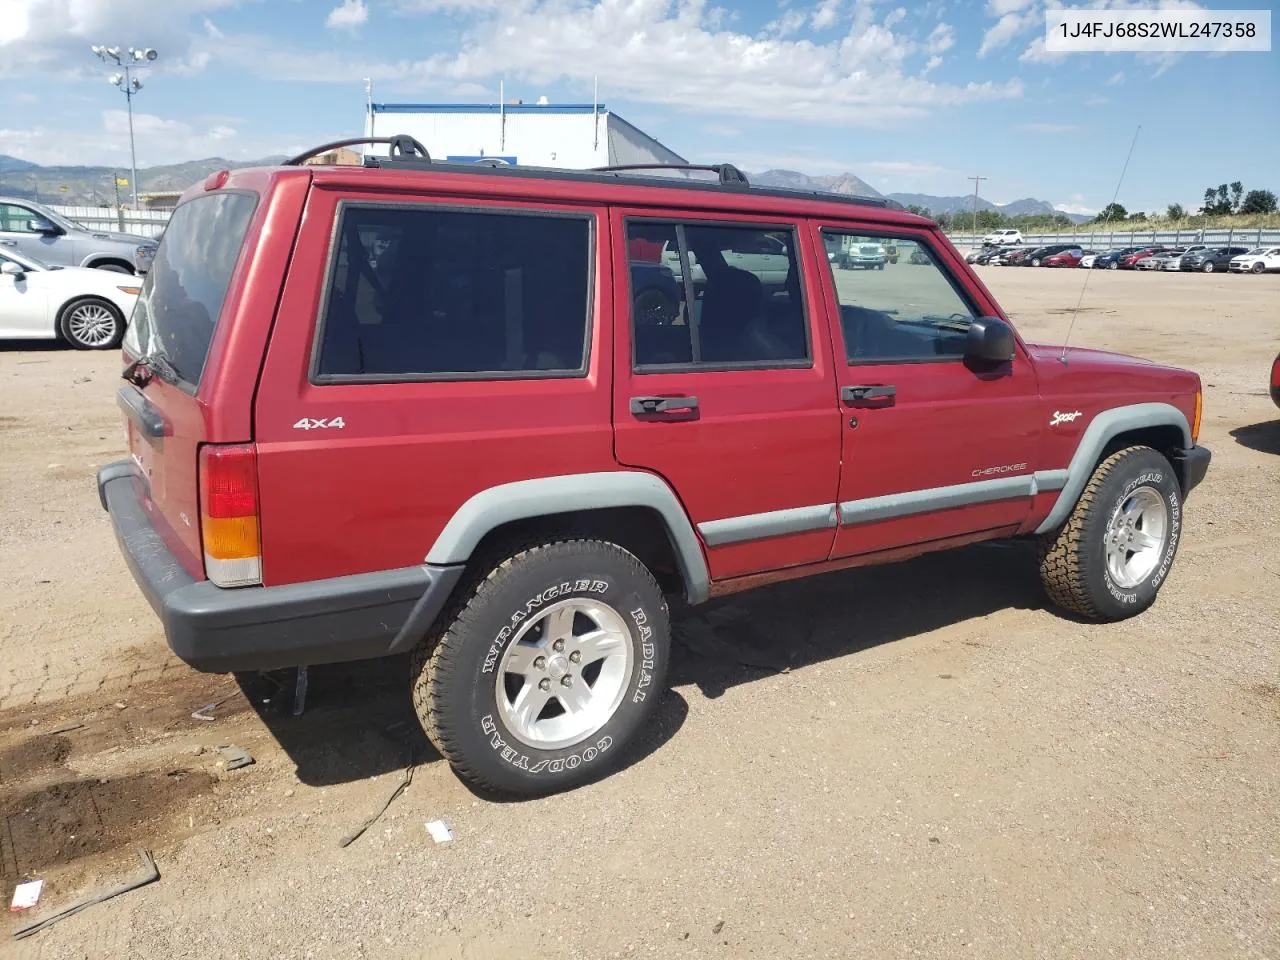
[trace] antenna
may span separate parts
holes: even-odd
[[[1077,304],[1073,311],[1067,334],[1064,340],[1061,354],[1058,360],[1065,366],[1067,362],[1066,357],[1069,343],[1087,288],[1093,272],[1092,267],[1086,274]],[[1107,216],[1102,225],[1107,226],[1114,215],[1116,201],[1142,126],[1138,125],[1125,160],[1110,204],[1107,209]]]
[[[593,149],[598,150],[599,142],[599,115],[598,111],[599,103],[599,92],[598,73],[593,77],[593,118],[594,134]]]

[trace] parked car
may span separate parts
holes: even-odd
[[[1144,271],[1157,271],[1165,269],[1165,264],[1171,260],[1177,261],[1188,251],[1182,247],[1166,247],[1160,251],[1136,261],[1136,269]]]
[[[1280,247],[1259,247],[1232,258],[1229,262],[1229,268],[1231,272],[1247,272],[1256,274],[1280,270]]]
[[[985,245],[968,253],[965,258],[966,262],[972,264],[987,264],[1002,253],[1005,249],[998,246],[990,245]]]
[[[61,339],[78,349],[111,349],[119,346],[140,291],[139,282],[116,273],[88,268],[55,266],[9,251],[0,253],[0,339]]]
[[[1197,271],[1209,273],[1228,269],[1231,259],[1236,256],[1247,253],[1249,248],[1240,246],[1207,248],[1192,255],[1184,256],[1180,262],[1182,270]]]
[[[1020,247],[1007,250],[998,257],[994,262],[1006,266],[1021,266],[1039,248],[1031,247]]]
[[[1136,269],[1139,263],[1159,253],[1164,252],[1167,248],[1157,245],[1153,245],[1136,250],[1120,258],[1117,263],[1118,269]]]
[[[1096,252],[1088,252],[1081,259],[1079,266],[1083,268],[1089,269],[1093,267],[1096,260],[1100,253]]]
[[[1115,270],[1119,268],[1119,260],[1144,248],[1134,246],[1104,252],[1098,255],[1093,262],[1093,268]]]
[[[1023,243],[1023,239],[1022,235],[1018,229],[1004,229],[994,231],[984,236],[982,243],[987,244],[1004,246],[1019,245]]]
[[[643,736],[664,691],[671,642],[669,604],[695,605],[751,586],[997,538],[1036,539],[1041,580],[1051,600],[1077,618],[1111,622],[1140,614],[1169,580],[1190,493],[1205,476],[1212,455],[1198,444],[1202,395],[1197,373],[1098,351],[1027,344],[935,223],[888,201],[752,187],[733,168],[721,168],[722,189],[663,176],[429,162],[417,142],[396,137],[392,155],[359,167],[288,165],[230,170],[185,191],[171,218],[124,343],[122,405],[130,457],[100,470],[97,488],[129,567],[177,655],[203,672],[250,671],[406,654],[413,705],[427,735],[460,776],[491,791],[530,796],[571,788],[613,770]],[[683,292],[696,323],[652,326],[633,312],[632,238],[697,255],[706,284]],[[804,253],[812,225],[857,247],[893,238],[930,255],[905,284],[860,283]],[[757,274],[729,262],[749,233],[782,239],[791,279],[771,296]],[[366,253],[384,241],[374,270]]]
[[[150,267],[157,245],[157,240],[126,233],[91,230],[60,215],[46,206],[25,199],[0,197],[0,248],[5,252],[15,252],[51,265],[91,267],[128,274],[145,274]]]
[[[1183,269],[1183,262],[1187,257],[1195,255],[1203,250],[1208,250],[1208,247],[1201,243],[1193,243],[1192,246],[1187,247],[1180,256],[1173,256],[1167,257],[1161,256],[1153,257],[1153,260],[1160,260],[1160,270],[1179,270]]]
[[[1037,267],[1042,266],[1045,259],[1063,252],[1079,248],[1072,244],[1053,244],[1039,247],[1033,250],[1019,262],[1019,265]]]
[[[933,261],[931,256],[924,247],[913,245],[912,251],[909,257],[909,263],[916,265],[931,265]]]
[[[1068,267],[1072,268],[1080,266],[1086,255],[1097,255],[1090,251],[1086,251],[1078,247],[1073,247],[1047,256],[1042,259],[1041,265],[1047,267]]]

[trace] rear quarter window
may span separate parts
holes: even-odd
[[[199,384],[226,294],[258,200],[255,194],[223,192],[198,197],[178,207],[166,227],[151,268],[146,277],[124,345],[133,355],[162,355],[180,382],[193,388]]]
[[[493,379],[585,375],[590,315],[592,217],[548,211],[517,211],[351,203],[342,207],[334,238],[312,377],[315,382]]]

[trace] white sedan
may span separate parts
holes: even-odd
[[[141,289],[140,280],[117,273],[91,268],[51,266],[29,257],[8,251],[0,254],[0,338],[62,339],[78,349],[109,349],[119,346]]]

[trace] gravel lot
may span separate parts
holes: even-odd
[[[313,670],[307,712],[296,718],[272,680],[196,675],[169,655],[156,621],[129,578],[93,489],[95,466],[122,455],[117,356],[0,343],[0,878],[6,904],[16,878],[47,878],[39,908],[0,920],[0,936],[136,869],[135,844],[154,851],[163,879],[0,951],[36,958],[681,957],[1280,957],[1280,420],[1265,391],[1268,366],[1279,347],[1280,276],[1092,274],[1072,341],[1198,369],[1207,385],[1203,441],[1216,455],[1206,483],[1190,498],[1178,562],[1154,609],[1118,626],[1081,625],[1046,611],[1026,545],[991,545],[741,594],[684,620],[659,723],[627,768],[605,782],[549,800],[504,804],[471,794],[433,754],[411,720],[400,662]],[[981,274],[1029,338],[1060,342],[1085,273],[986,267]],[[381,808],[414,755],[413,783],[362,837],[343,849],[338,840]],[[229,772],[214,747],[231,742],[250,750],[257,763]],[[456,831],[453,844],[434,845],[423,824],[441,817]],[[189,717],[196,708],[228,696],[207,723]]]

